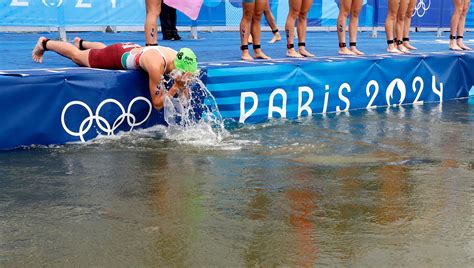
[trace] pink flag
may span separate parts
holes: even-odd
[[[180,11],[186,15],[192,20],[196,20],[199,14],[201,7],[203,3],[203,0],[164,0],[164,3],[171,7],[172,7]]]

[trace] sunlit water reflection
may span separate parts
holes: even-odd
[[[324,264],[331,266],[471,266],[474,262],[474,99],[443,103],[443,107],[435,104],[317,116],[296,121],[279,120],[241,127],[234,124],[222,140],[208,139],[203,132],[177,133],[162,127],[120,135],[112,138],[100,138],[86,144],[73,144],[48,148],[30,148],[0,153],[0,266],[178,266],[312,266]]]

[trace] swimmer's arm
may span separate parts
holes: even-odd
[[[161,110],[163,108],[166,95],[164,90],[160,86],[164,71],[162,66],[150,65],[145,69],[148,73],[149,77],[149,86],[150,94],[154,108],[157,110]],[[177,88],[173,87],[166,93],[171,96],[175,95]]]

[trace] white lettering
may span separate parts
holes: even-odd
[[[273,112],[276,112],[280,114],[281,118],[286,118],[287,93],[282,89],[280,88],[274,90],[271,94],[269,99],[268,118],[273,118]],[[274,104],[274,99],[277,94],[281,95],[282,97],[282,107],[275,107]]]
[[[350,85],[347,83],[343,83],[339,88],[339,90],[338,95],[340,100],[343,101],[346,105],[345,109],[342,111],[348,111],[350,107],[350,102],[348,98],[342,94],[344,92],[342,92],[345,88],[350,94],[351,90]],[[341,110],[339,105],[337,105],[336,108],[336,112],[340,112]]]
[[[256,93],[252,92],[243,92],[241,93],[240,110],[240,116],[239,121],[240,123],[244,123],[246,119],[252,115],[257,109],[258,105],[258,97]],[[253,100],[253,104],[250,110],[246,112],[245,111],[245,106],[246,100],[247,98],[251,98]]]
[[[412,88],[414,93],[417,93],[416,97],[413,103],[415,105],[421,104],[425,103],[423,101],[419,101],[420,98],[424,87],[424,82],[422,78],[417,76],[413,81],[412,84]],[[418,89],[416,86],[416,85],[418,82],[420,86]],[[417,92],[418,90],[418,94]]]
[[[329,85],[325,85],[325,91],[326,91],[324,100],[323,109],[322,113],[325,114],[326,114],[327,110],[328,103],[329,93]]]
[[[372,105],[376,98],[379,92],[379,84],[374,80],[370,80],[366,87],[366,93],[367,97],[369,97],[371,93],[370,90],[371,86],[375,88],[374,93],[371,98],[367,106],[365,107],[368,109],[374,109],[378,107],[376,105]]]
[[[391,82],[387,88],[386,95],[386,101],[388,106],[391,106],[391,101],[389,100],[393,99],[393,95],[395,90],[395,85],[401,94],[399,103],[398,104],[399,105],[401,105],[403,102],[406,96],[406,87],[404,83],[401,79],[397,78]],[[397,106],[397,104],[392,105],[395,106]]]
[[[309,105],[310,105],[313,99],[314,95],[313,91],[310,87],[304,86],[298,88],[298,112],[297,116],[300,117],[301,117],[303,111],[306,111],[308,117],[312,115],[312,110]],[[305,103],[306,104],[302,105],[302,98],[303,92],[305,92],[308,94],[308,98]]]
[[[76,6],[74,7],[79,8],[92,8],[92,4],[90,3],[86,3],[82,2],[85,0],[77,0]]]
[[[29,2],[27,1],[16,0],[12,0],[10,4],[10,6],[25,7],[29,6]]]
[[[111,2],[112,8],[116,8],[116,0],[111,0]]]
[[[443,83],[440,83],[440,87],[439,91],[436,87],[436,77],[434,76],[432,76],[432,90],[438,97],[439,95],[440,102],[443,102]]]

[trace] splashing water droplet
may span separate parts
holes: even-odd
[[[164,118],[168,125],[166,132],[167,138],[185,143],[189,143],[197,145],[216,145],[224,139],[228,134],[224,126],[224,122],[222,116],[219,111],[215,98],[200,79],[195,78],[185,84],[186,90],[191,94],[184,96],[188,94],[181,94],[176,98],[166,96],[164,106]]]

